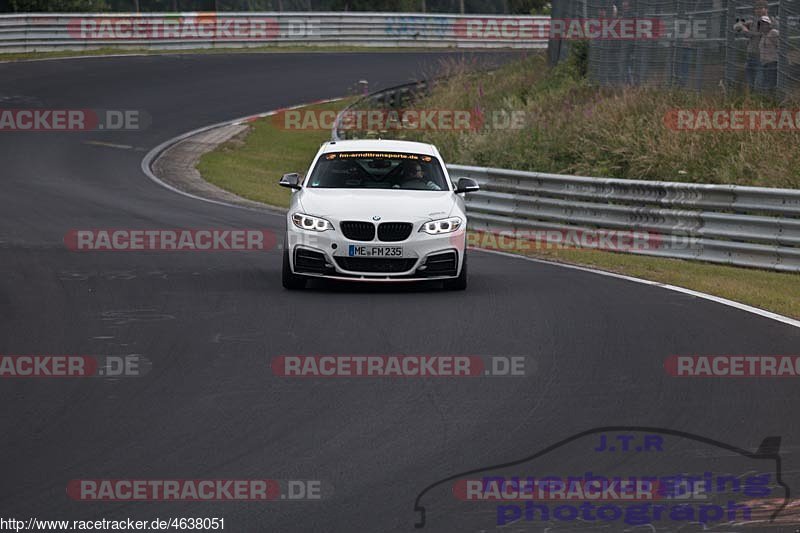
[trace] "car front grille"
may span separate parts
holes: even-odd
[[[348,239],[356,241],[372,241],[375,236],[375,227],[373,223],[361,221],[345,221],[340,223],[340,225],[343,235]]]
[[[391,242],[403,241],[410,236],[413,226],[411,223],[403,222],[385,222],[378,225],[378,238],[380,241]]]
[[[417,260],[413,258],[374,258],[352,257],[333,257],[340,267],[345,270],[359,272],[394,273],[404,272],[409,270],[413,267]]]

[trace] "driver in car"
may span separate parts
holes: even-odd
[[[415,161],[408,161],[404,163],[403,174],[399,184],[394,186],[394,188],[411,189],[420,189],[439,190],[441,188],[431,181],[427,180],[422,167],[421,164]]]

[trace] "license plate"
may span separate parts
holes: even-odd
[[[403,256],[403,247],[398,247],[376,246],[349,245],[348,256],[353,257],[393,257],[397,258]]]

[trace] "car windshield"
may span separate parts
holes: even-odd
[[[440,191],[449,190],[445,175],[437,159],[431,156],[411,153],[381,152],[339,152],[322,154],[311,174],[307,187],[314,188],[383,189],[418,190]]]

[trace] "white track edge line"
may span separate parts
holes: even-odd
[[[657,287],[704,299],[777,321],[792,326],[800,328],[800,321],[783,315],[742,303],[687,288],[602,270],[576,265],[545,260],[507,252],[477,248],[469,248],[480,252],[500,255],[543,264],[577,270]]]
[[[470,248],[480,252],[500,255],[509,257],[558,267],[567,268],[657,287],[676,292],[700,298],[783,323],[790,326],[800,328],[800,321],[783,315],[724,298],[682,287],[587,267],[539,259],[506,252],[476,248]],[[140,163],[143,171],[151,180],[165,188],[182,195],[193,199],[224,206],[270,214],[277,216],[284,216],[282,213],[233,204],[222,201],[201,197],[178,189],[158,178],[149,167],[160,154],[173,145],[194,135],[218,128],[243,122],[249,119],[260,118],[273,115],[279,111],[295,109],[311,105],[338,101],[344,99],[340,97],[303,104],[239,118],[211,125],[188,132],[168,140],[149,151]]]

